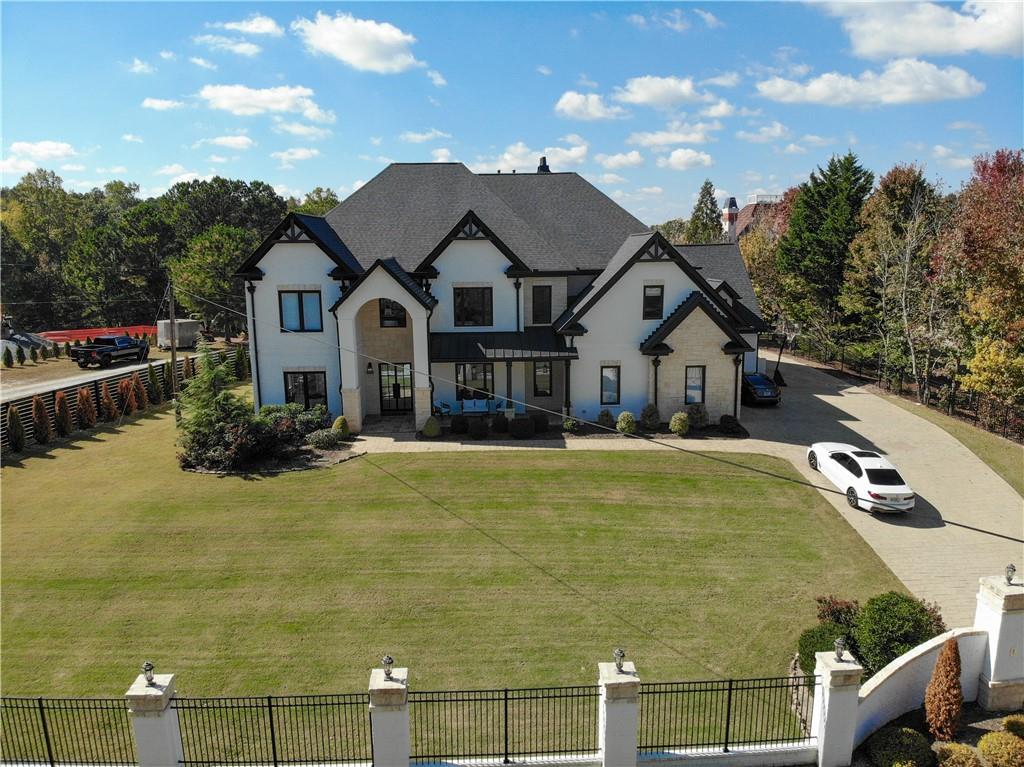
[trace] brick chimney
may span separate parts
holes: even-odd
[[[540,158],[540,162],[537,169],[537,173],[551,173],[549,166],[548,167],[546,156],[543,156]]]

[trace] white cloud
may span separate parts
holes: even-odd
[[[271,157],[280,161],[280,169],[289,169],[294,167],[294,162],[312,159],[320,154],[316,148],[298,147],[271,153]]]
[[[408,143],[422,143],[436,139],[447,138],[451,138],[451,135],[435,128],[422,132],[405,131],[399,137],[400,140]]]
[[[540,150],[534,150],[521,141],[508,146],[502,154],[494,157],[478,157],[477,162],[470,165],[471,170],[476,173],[508,172],[514,170],[531,172],[536,170],[540,156],[547,156],[548,164],[556,171],[561,170],[567,166],[578,166],[586,160],[589,148],[587,141],[574,133],[561,138],[562,146],[550,146]]]
[[[228,135],[202,139],[193,144],[193,149],[203,145],[211,145],[239,151],[247,150],[256,145],[255,141],[247,135]]]
[[[817,147],[827,146],[828,145],[834,143],[834,139],[829,137],[823,137],[813,134],[805,134],[800,138],[801,143]]]
[[[358,18],[349,13],[338,12],[333,17],[318,11],[314,20],[299,18],[291,24],[291,30],[300,37],[309,53],[329,55],[358,70],[387,74],[399,73],[424,64],[416,59],[410,49],[417,39],[390,23]]]
[[[335,121],[334,113],[320,108],[313,99],[314,90],[301,86],[280,86],[265,88],[252,88],[242,85],[207,85],[201,89],[199,96],[206,101],[210,108],[226,111],[239,116],[259,115],[266,113],[297,113],[314,122],[331,123]]]
[[[60,170],[70,172],[79,172],[83,171],[87,168],[84,164],[72,163],[65,163],[60,166]]]
[[[176,55],[174,52],[167,50],[161,50],[159,53],[160,58],[164,60],[171,61],[176,60]]]
[[[11,156],[0,160],[0,173],[19,174],[31,172],[37,167],[37,163],[33,160]]]
[[[611,154],[599,154],[595,156],[595,160],[604,167],[608,169],[620,169],[630,167],[636,167],[643,164],[644,159],[640,152],[635,149],[625,153]]]
[[[719,28],[724,26],[724,23],[713,14],[707,11],[699,9],[694,9],[694,11],[702,20],[708,28]]]
[[[950,167],[961,169],[971,168],[973,164],[972,158],[967,156],[959,155],[951,148],[941,145],[934,145],[932,152],[934,157]]]
[[[555,111],[560,117],[587,121],[616,119],[627,116],[627,111],[620,107],[607,105],[600,94],[591,93],[585,94],[570,90],[563,93],[555,106]]]
[[[168,181],[168,186],[173,186],[178,183],[194,181],[208,181],[213,178],[213,174],[200,175],[199,173],[192,171],[188,171],[179,175],[175,176]]]
[[[130,133],[126,133],[121,136],[122,140],[129,143],[144,143],[143,137]]]
[[[45,140],[34,142],[13,142],[10,146],[10,154],[16,157],[26,157],[38,162],[45,162],[75,156],[77,153],[72,145],[66,142]]]
[[[665,77],[647,75],[628,79],[625,86],[616,88],[613,98],[619,102],[663,108],[672,107],[682,103],[704,100],[705,96],[697,92],[692,78],[669,76]]]
[[[432,69],[427,71],[427,76],[431,83],[437,87],[442,87],[447,85],[447,81],[441,73]]]
[[[158,169],[153,173],[156,175],[167,175],[174,176],[185,173],[187,172],[185,167],[179,163],[175,163],[173,164],[165,165]]]
[[[740,77],[738,72],[726,72],[700,81],[702,85],[711,85],[721,87],[734,87],[738,85],[740,81]]]
[[[95,172],[99,174],[121,174],[127,172],[127,168],[122,165],[116,165],[108,168],[101,167],[95,168]]]
[[[205,45],[212,50],[229,52],[244,56],[251,57],[260,53],[262,49],[259,45],[248,41],[225,37],[220,35],[205,34],[194,37],[193,40],[195,43]]]
[[[854,53],[863,57],[877,58],[925,55],[947,55],[973,52],[1019,56],[1024,48],[1024,6],[1019,2],[986,2],[971,0],[962,5],[959,11],[950,5],[929,2],[909,3],[834,3],[826,6],[829,13],[842,19],[843,26],[850,37]]]
[[[954,121],[946,125],[948,130],[984,131],[983,126],[979,123],[971,121],[962,120],[960,121]]]
[[[706,143],[714,139],[710,132],[720,130],[723,126],[718,120],[710,122],[699,122],[691,124],[680,121],[672,121],[661,131],[632,133],[627,139],[627,143],[652,148],[665,147],[677,144],[695,144]]]
[[[659,186],[649,186],[643,187],[637,190],[639,194],[655,196],[660,195],[664,192],[663,188]]]
[[[329,129],[297,122],[289,122],[275,115],[274,119],[275,123],[273,127],[274,131],[280,133],[286,133],[295,136],[312,140],[317,140],[326,138],[332,134]]]
[[[375,146],[380,146],[382,143],[382,137],[377,136],[379,137],[371,137],[370,139],[370,143]]]
[[[430,152],[434,162],[446,163],[455,161],[449,148],[436,148]]]
[[[599,84],[588,76],[586,73],[581,73],[577,79],[577,85],[581,87],[593,90],[598,88]]]
[[[713,118],[720,118],[732,116],[736,111],[735,107],[725,99],[719,99],[717,102],[701,110],[701,115]]]
[[[682,10],[678,9],[673,9],[662,16],[660,19],[662,25],[676,32],[682,32],[689,28],[689,22],[685,18]]]
[[[756,132],[740,131],[735,132],[736,137],[744,141],[755,143],[766,143],[787,137],[790,134],[788,128],[778,121],[774,121],[766,125],[760,127]]]
[[[220,155],[215,154],[211,154],[207,158],[209,162],[219,164],[228,162],[230,158]]]
[[[189,60],[192,64],[208,70],[217,70],[217,65],[202,57],[190,57]]]
[[[286,199],[286,200],[291,198],[302,201],[305,193],[300,189],[283,184],[273,184],[274,191],[281,197]]]
[[[642,29],[647,27],[647,19],[643,15],[637,14],[631,14],[626,17],[627,22],[634,26]]]
[[[133,58],[132,62],[129,66],[129,71],[135,74],[150,74],[155,72],[155,68],[148,63],[138,58]]]
[[[672,169],[682,171],[697,167],[708,167],[712,165],[712,159],[709,154],[688,148],[679,148],[674,150],[666,157],[659,158],[657,162],[658,166]]]
[[[783,153],[790,155],[805,154],[807,151],[807,149],[795,143],[790,143],[783,149]]]
[[[855,77],[834,72],[822,74],[804,83],[777,77],[756,83],[759,94],[772,100],[785,103],[814,103],[835,106],[862,106],[917,103],[969,97],[977,95],[985,89],[985,85],[960,68],[949,66],[941,69],[933,64],[915,59],[900,59],[888,62],[881,73],[868,70]]]
[[[285,31],[271,18],[257,13],[250,14],[245,20],[212,24],[211,26],[251,35],[265,35],[275,37],[281,37]]]
[[[147,97],[141,102],[141,107],[158,111],[164,111],[176,109],[183,107],[184,103],[179,101],[168,99],[163,99]]]
[[[551,68],[545,65],[538,65],[535,70],[540,74],[544,76],[551,76],[552,72]]]
[[[605,184],[617,184],[626,183],[627,179],[615,173],[604,173],[594,177],[597,182]]]

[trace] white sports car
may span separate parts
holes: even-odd
[[[819,471],[844,493],[850,506],[854,508],[862,508],[871,512],[904,512],[912,510],[915,504],[915,493],[893,464],[876,452],[858,448],[849,444],[822,442],[811,445],[807,452],[807,460],[812,469]]]

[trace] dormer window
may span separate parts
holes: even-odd
[[[643,287],[643,320],[661,320],[663,317],[664,299],[664,286],[658,285],[648,285]]]

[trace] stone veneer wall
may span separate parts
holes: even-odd
[[[710,421],[717,421],[722,414],[733,414],[736,374],[733,355],[724,354],[720,349],[730,339],[702,310],[696,309],[667,337],[666,342],[674,351],[670,354],[661,358],[661,365],[658,375],[658,403],[662,421],[668,421],[674,412],[685,411],[685,367],[690,366],[705,365],[705,403]]]
[[[360,353],[397,363],[405,363],[414,364],[412,319],[407,316],[407,326],[403,328],[380,328],[379,305],[377,300],[371,300],[362,306],[356,315],[356,319]],[[364,416],[380,414],[380,379],[378,362],[373,364],[374,371],[372,376],[365,373],[366,359],[361,357],[357,368],[359,372]],[[426,410],[429,414],[429,403]]]

